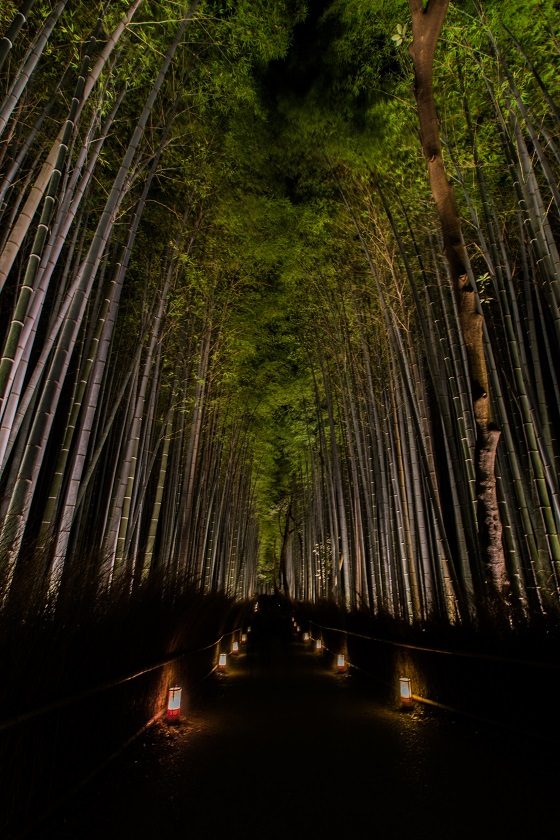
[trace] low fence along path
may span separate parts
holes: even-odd
[[[557,777],[542,744],[518,743],[509,735],[420,706],[408,711],[376,701],[374,686],[357,672],[338,673],[336,659],[327,651],[317,653],[312,642],[304,643],[287,617],[272,614],[256,616],[247,640],[236,657],[229,654],[225,673],[216,672],[196,701],[184,695],[180,722],[174,726],[160,720],[61,811],[36,830],[35,837],[44,840],[116,840],[126,836],[141,840],[177,836],[213,840],[218,837],[317,838],[370,836],[381,838],[448,838],[549,836],[554,827]]]

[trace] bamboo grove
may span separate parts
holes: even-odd
[[[270,44],[251,51],[243,47],[250,21],[237,24],[225,9],[135,2],[96,7],[92,4],[27,4],[20,15],[30,14],[28,39],[6,54],[2,201],[5,340],[1,365],[3,524],[0,536],[3,602],[56,605],[68,579],[73,598],[82,586],[91,595],[141,586],[154,572],[164,588],[179,591],[188,581],[245,595],[251,585],[251,563],[226,568],[225,559],[255,555],[248,456],[242,428],[227,439],[220,433],[220,416],[228,410],[220,400],[219,347],[235,280],[229,266],[196,257],[201,237],[210,249],[213,225],[207,218],[221,174],[217,146],[221,120],[227,119],[227,98],[249,99],[248,67],[283,46],[283,28],[272,18]],[[222,65],[217,62],[220,47],[227,54]]]
[[[29,609],[59,610],[67,599],[105,599],[150,585],[175,598],[188,586],[245,599],[260,587],[280,589],[296,601],[334,600],[345,607],[414,622],[477,623],[490,617],[511,624],[558,618],[560,562],[559,443],[560,274],[559,13],[552,0],[502,4],[491,0],[309,3],[232,0],[93,4],[31,0],[2,9],[0,137],[0,312],[3,348],[0,364],[0,585],[2,609],[23,616]],[[484,389],[472,375],[472,349],[432,171],[419,95],[418,44],[429,9],[442,12],[432,75],[438,123],[435,147],[457,208],[457,248],[484,364]],[[501,566],[490,563],[481,531],[480,397],[496,458],[493,468]]]
[[[373,149],[357,142],[339,143],[343,129],[323,124],[323,167],[339,198],[330,247],[333,261],[326,269],[311,268],[313,292],[322,302],[318,315],[315,364],[324,392],[324,433],[310,468],[316,495],[310,512],[317,569],[300,580],[309,593],[340,587],[348,607],[362,606],[412,620],[438,614],[454,621],[480,620],[484,613],[498,611],[509,619],[558,614],[558,489],[557,294],[558,178],[557,125],[550,70],[559,61],[553,23],[544,13],[539,26],[521,3],[510,10],[518,35],[507,26],[502,8],[459,3],[447,17],[444,37],[449,45],[437,64],[441,132],[449,178],[454,184],[466,242],[465,280],[474,291],[484,350],[493,429],[499,437],[496,477],[507,581],[500,590],[482,553],[477,508],[475,395],[469,377],[470,353],[453,288],[453,267],[446,255],[445,229],[438,222],[420,151],[413,89],[412,27],[396,24],[391,39],[400,51],[394,101],[372,109],[371,119],[383,119],[388,142]],[[334,4],[341,18],[354,27],[352,48],[358,55],[363,31],[371,41],[376,24],[358,4]],[[534,38],[551,57],[528,55],[518,41]],[[342,35],[339,50],[347,61],[350,37]],[[352,81],[359,91],[362,67]]]

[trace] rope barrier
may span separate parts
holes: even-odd
[[[155,664],[129,675],[97,685],[60,699],[33,710],[19,714],[0,723],[0,733],[30,720],[53,712],[82,701],[90,697],[131,681],[151,672],[158,670],[171,663],[192,655],[206,651],[218,645],[224,639],[239,631],[242,627],[238,627],[233,630],[223,634],[214,642],[204,647],[169,656]],[[211,675],[214,669],[209,674],[204,679]]]
[[[169,657],[150,667],[129,676],[97,686],[25,714],[4,722],[0,724],[0,731],[6,730],[17,724],[29,719],[66,706],[83,698],[130,681],[173,662],[194,654],[203,652],[219,645],[222,640],[238,632],[243,627],[238,627],[233,630],[223,634],[214,642],[206,646]],[[67,789],[63,795],[50,804],[22,834],[17,835],[17,840],[24,840],[33,836],[34,830],[59,809],[108,766],[155,723],[163,717],[166,711],[165,705],[154,716],[84,777],[71,787]],[[214,666],[207,674],[190,687],[191,691],[207,679],[216,671],[218,667]]]
[[[506,662],[512,664],[519,664],[549,667],[555,671],[559,666],[553,663],[542,663],[529,660],[521,660],[510,658],[464,652],[457,652],[403,644],[398,642],[371,637],[338,628],[328,627],[310,620],[310,624],[318,628],[372,641],[385,643],[394,646],[415,650],[476,658],[492,661]],[[532,739],[536,739],[547,743],[551,742],[549,736],[544,736],[536,732],[528,731],[506,723],[498,719],[487,718],[466,710],[450,706],[412,693],[413,700],[424,705],[434,707],[458,716],[462,716],[492,727],[496,726],[507,731]],[[353,668],[371,678],[383,682],[386,686],[391,687],[389,683],[378,675],[374,675],[370,672],[346,660],[347,667]],[[335,653],[323,643],[321,647],[333,654]]]
[[[519,659],[511,657],[504,657],[488,654],[482,654],[464,651],[457,651],[407,644],[391,640],[368,636],[351,631],[322,625],[309,619],[309,623],[324,630],[335,632],[371,641],[411,650],[435,653],[444,655],[478,659],[488,661],[535,667],[553,670],[560,670],[560,663]]]

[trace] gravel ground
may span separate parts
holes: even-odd
[[[318,655],[309,647],[289,636],[289,626],[280,618],[271,617],[253,628],[250,644],[237,659],[229,658],[227,674],[216,674],[196,704],[187,702],[179,725],[156,724],[50,821],[34,831],[36,840],[134,840],[242,838],[345,838],[364,837],[439,840],[486,838],[541,838],[558,835],[556,796],[558,776],[541,747],[516,743],[512,736],[486,731],[472,723],[420,711],[404,712],[377,703],[366,683],[351,675],[338,675],[327,654]]]

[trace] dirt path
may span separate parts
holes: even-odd
[[[506,737],[498,737],[452,720],[419,713],[405,713],[376,704],[367,685],[352,676],[340,675],[308,646],[288,640],[283,624],[266,628],[236,661],[230,659],[226,675],[217,675],[205,697],[195,705],[187,702],[182,723],[173,728],[161,723],[150,730],[54,820],[36,831],[38,840],[153,840],[176,838],[211,840],[218,838],[341,838],[368,837],[460,840],[478,838],[538,838],[555,835],[557,828],[555,789],[558,779],[545,767],[539,750],[521,750]]]

